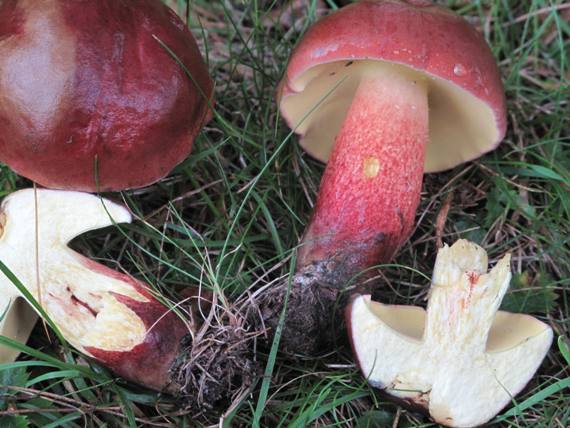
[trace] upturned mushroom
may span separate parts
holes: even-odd
[[[107,0],[87,1],[65,0],[10,0],[0,2],[0,160],[19,174],[49,188],[88,191],[121,190],[149,185],[165,176],[189,154],[194,139],[211,114],[213,85],[195,40],[185,24],[160,0]]]
[[[372,301],[369,295],[357,296],[347,308],[346,318],[355,358],[363,374],[370,383],[392,396],[427,412],[436,422],[453,427],[469,427],[484,424],[502,410],[524,387],[535,373],[549,349],[553,338],[552,328],[529,315],[507,313],[498,310],[511,279],[510,255],[504,256],[488,274],[487,254],[481,247],[464,240],[460,240],[450,247],[446,246],[439,251],[435,264],[428,307],[388,305]]]
[[[331,329],[334,301],[352,277],[370,267],[390,260],[410,235],[419,201],[423,173],[441,171],[478,157],[495,148],[504,136],[506,123],[504,93],[497,65],[482,35],[463,19],[448,10],[425,1],[399,1],[380,0],[359,2],[343,8],[319,21],[308,30],[291,55],[287,69],[278,89],[278,101],[282,115],[292,129],[301,136],[300,145],[313,157],[327,163],[310,223],[302,239],[283,340],[284,350],[313,352]],[[271,326],[276,311],[266,309],[267,321]],[[272,300],[273,307],[279,308],[284,300]]]
[[[159,302],[148,285],[93,261],[70,249],[67,245],[73,238],[88,231],[109,226],[114,223],[131,222],[131,216],[125,207],[89,194],[69,191],[37,190],[37,214],[35,210],[34,190],[28,189],[13,193],[4,199],[1,207],[0,258],[39,303],[70,344],[86,355],[95,359],[122,377],[153,389],[177,392],[170,378],[169,370],[181,350],[181,341],[190,331],[180,317],[168,307]],[[5,300],[0,304],[0,313],[6,314],[0,326],[0,333],[24,343],[37,317],[23,301],[15,285],[4,275],[0,275],[0,293]],[[11,361],[18,355],[16,351],[0,345],[0,363]],[[37,218],[38,240],[35,235]]]

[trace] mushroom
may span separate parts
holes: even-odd
[[[0,161],[8,165],[16,172],[46,187],[69,190],[96,191],[121,190],[149,185],[163,177],[188,156],[196,136],[210,116],[213,85],[196,43],[188,28],[172,10],[157,0],[108,0],[88,1],[66,0],[12,0],[0,2]]]
[[[441,171],[473,159],[493,149],[503,139],[506,124],[503,86],[493,56],[482,35],[463,19],[448,10],[425,1],[360,1],[329,15],[310,28],[292,53],[286,72],[278,88],[278,99],[282,115],[293,130],[301,135],[300,144],[313,157],[327,163],[312,218],[303,237],[297,260],[297,273],[291,293],[291,304],[294,309],[288,316],[283,340],[287,349],[287,336],[304,336],[299,341],[302,351],[308,351],[331,330],[332,303],[355,275],[373,266],[390,260],[410,235],[420,197],[423,173]],[[295,321],[295,311],[312,320],[314,327],[307,327],[307,322]]]
[[[524,387],[532,377],[550,348],[554,332],[549,326],[531,316],[497,311],[511,280],[510,255],[504,256],[488,274],[487,254],[481,247],[468,241],[460,240],[450,247],[444,246],[437,255],[427,311],[417,306],[387,305],[371,301],[370,295],[357,296],[347,308],[346,317],[354,354],[362,373],[373,386],[380,388],[390,395],[429,412],[430,416],[438,423],[454,427],[470,427],[485,423],[501,411]]]
[[[21,343],[25,343],[29,337],[38,317],[36,313],[20,294],[17,288],[12,284],[2,278],[0,281],[0,336],[4,336]],[[20,352],[16,349],[0,345],[0,364],[14,361]],[[4,226],[7,218],[0,212],[0,243],[4,232]],[[1,251],[0,253],[0,261],[2,261]]]
[[[180,343],[189,330],[178,315],[157,300],[149,286],[127,275],[114,271],[71,250],[67,245],[73,238],[88,231],[109,226],[116,222],[131,222],[131,216],[125,207],[89,194],[69,191],[37,190],[37,214],[35,210],[35,197],[33,188],[12,193],[4,199],[1,209],[0,259],[23,284],[45,311],[69,343],[84,354],[93,358],[123,377],[152,389],[174,391],[168,373],[181,348]],[[28,307],[23,306],[18,290],[6,276],[0,275],[0,288],[3,298],[8,299],[0,310],[8,314],[0,325],[0,333],[25,342],[36,318]],[[17,352],[0,345],[0,363],[11,361],[17,356]],[[38,240],[35,234],[36,217]]]

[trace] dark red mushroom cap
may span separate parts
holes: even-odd
[[[366,0],[350,5],[322,19],[310,28],[294,51],[279,89],[281,112],[292,128],[302,136],[301,145],[314,157],[323,161],[327,160],[362,73],[379,64],[396,64],[406,66],[428,81],[430,140],[426,148],[425,171],[430,172],[447,169],[494,149],[504,136],[506,125],[505,99],[499,71],[492,54],[482,35],[462,18],[427,1]]]
[[[189,154],[195,137],[208,117],[213,86],[194,38],[183,22],[159,0],[8,0],[0,2],[0,160],[22,175],[50,188],[90,191],[135,188],[151,184],[166,175]],[[193,77],[188,77],[184,69],[159,42],[157,37],[177,55]]]

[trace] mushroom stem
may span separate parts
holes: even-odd
[[[427,347],[443,347],[449,354],[466,353],[473,355],[484,353],[487,345],[488,336],[501,302],[509,286],[511,277],[510,270],[510,254],[500,260],[490,273],[486,273],[488,262],[486,253],[482,248],[465,241],[459,241],[452,247],[444,247],[439,251],[434,271],[433,280],[427,313],[426,327],[424,339]]]
[[[378,65],[364,70],[353,100],[337,138],[323,177],[313,218],[306,232],[299,254],[297,269],[301,271],[312,265],[324,263],[336,272],[332,275],[326,275],[325,284],[341,289],[353,275],[377,263],[388,261],[396,252],[411,232],[420,195],[424,165],[425,146],[428,138],[428,116],[427,85],[422,78],[400,66]]]
[[[420,195],[424,163],[424,153],[428,135],[427,83],[412,71],[400,66],[374,64],[361,68],[353,75],[360,80],[329,159],[322,181],[315,210],[298,255],[297,268],[288,302],[286,323],[281,336],[281,349],[289,353],[315,354],[336,337],[337,303],[339,291],[346,288],[353,277],[376,264],[388,261],[396,252],[411,232]],[[284,289],[278,289],[268,295],[262,306],[265,325],[276,329],[283,302]]]
[[[146,284],[91,260],[71,250],[67,245],[74,237],[90,230],[109,226],[115,222],[130,222],[131,216],[124,207],[85,193],[37,189],[37,216],[35,209],[33,189],[15,192],[4,199],[0,208],[5,219],[4,232],[0,238],[0,258],[38,301],[41,294],[43,308],[65,337],[74,347],[110,368],[119,375],[153,389],[171,391],[175,388],[169,376],[169,370],[180,350],[180,343],[188,332],[185,324],[176,314],[157,299]],[[7,277],[0,274],[0,294],[13,298],[5,323],[0,323],[0,333],[25,342],[36,316],[20,297],[20,293]],[[18,354],[0,346],[0,363],[13,358]],[[33,256],[39,253],[37,266]],[[36,244],[35,226],[39,232]],[[4,309],[0,301],[0,311]]]
[[[0,335],[22,343],[25,343],[30,335],[38,317],[35,312],[26,301],[11,290],[6,290],[0,281],[0,320]],[[0,364],[8,363],[14,361],[20,350],[0,345]]]

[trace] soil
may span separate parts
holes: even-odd
[[[224,411],[251,386],[260,372],[259,364],[254,360],[253,349],[253,339],[255,335],[248,331],[244,319],[240,314],[225,312],[219,317],[212,317],[213,321],[205,324],[194,334],[189,334],[184,338],[179,355],[170,370],[170,377],[176,388],[175,394],[179,400],[182,407],[194,414],[196,418],[210,416],[214,413],[220,414]]]
[[[285,322],[281,333],[280,346],[280,351],[291,355],[300,354],[308,356],[313,356],[331,349],[334,342],[340,337],[344,337],[344,309],[350,293],[342,289],[347,287],[350,277],[349,273],[342,263],[330,259],[326,261],[312,263],[304,267],[294,275],[288,297]],[[265,293],[258,302],[264,326],[274,333],[277,329],[288,291],[288,282],[284,282]],[[268,344],[272,343],[273,334],[270,334]]]

